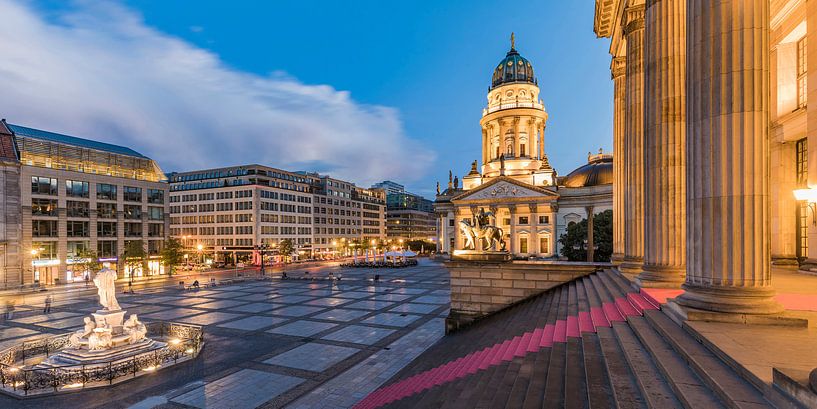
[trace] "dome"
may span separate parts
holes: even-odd
[[[613,160],[612,155],[606,154],[601,154],[597,155],[593,155],[589,158],[588,163],[576,169],[563,178],[562,184],[563,186],[572,188],[604,185],[613,183]]]
[[[520,82],[525,82],[533,84],[537,84],[533,68],[530,62],[519,54],[512,46],[505,58],[500,61],[493,73],[491,89],[495,88],[504,84]]]

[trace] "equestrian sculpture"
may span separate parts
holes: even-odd
[[[475,223],[473,226],[469,220],[464,220],[459,222],[459,226],[460,230],[466,239],[465,249],[476,250],[479,242],[482,251],[487,251],[493,248],[494,243],[496,243],[500,251],[506,251],[506,244],[503,238],[504,234],[502,229],[496,226],[490,224],[490,217],[495,215],[490,212],[485,212],[482,208],[474,215]]]

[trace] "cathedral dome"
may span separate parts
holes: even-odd
[[[599,154],[597,155],[590,155],[588,163],[576,169],[563,178],[562,184],[563,186],[572,188],[604,185],[613,183],[613,159],[611,154]]]
[[[522,82],[537,84],[532,65],[527,59],[523,57],[515,50],[513,36],[512,38],[511,49],[495,68],[492,79],[492,84],[491,89],[495,88],[504,84]]]

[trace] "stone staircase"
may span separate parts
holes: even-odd
[[[797,404],[778,395],[769,398],[663,313],[656,301],[637,292],[626,278],[613,271],[604,271],[575,280],[481,320],[462,330],[446,336],[380,388],[359,402],[356,408],[563,408],[745,408],[777,407],[797,408]]]

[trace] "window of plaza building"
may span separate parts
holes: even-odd
[[[529,223],[529,219],[528,216],[519,216],[518,220],[520,225],[526,225]]]
[[[142,223],[125,223],[124,232],[125,237],[137,237],[142,235]]]
[[[58,191],[58,180],[54,178],[32,176],[32,194],[49,195],[57,195]]]
[[[164,224],[154,223],[150,223],[148,226],[148,236],[151,237],[163,237],[164,235]]]
[[[148,207],[148,216],[150,220],[162,220],[163,218],[163,208],[159,207]]]
[[[236,223],[245,222],[252,222],[253,220],[252,214],[236,214],[235,217],[235,221]]]
[[[123,200],[125,201],[142,202],[142,189],[139,187],[133,187],[125,186],[123,189]]]
[[[32,201],[32,215],[39,216],[57,216],[57,199],[41,199],[33,198]]]
[[[137,219],[135,220],[141,219],[142,209],[140,205],[125,205],[123,214],[125,219]]]
[[[159,254],[161,251],[163,242],[160,240],[149,240],[148,243],[148,254],[153,255]],[[153,268],[150,269],[153,270]]]
[[[58,233],[56,220],[32,220],[32,237],[57,237]]]
[[[797,41],[797,107],[802,108],[806,106],[807,98],[807,45],[806,43],[807,39],[805,35],[804,37]]]
[[[66,180],[65,183],[66,191],[66,195],[70,197],[85,198],[89,198],[89,183],[81,181]]]
[[[81,253],[90,249],[90,241],[67,241],[67,254],[69,258],[75,258]]]
[[[68,237],[89,237],[89,222],[85,221],[67,221],[66,224]]]
[[[116,218],[116,204],[112,203],[97,203],[97,218]]]
[[[548,237],[540,237],[540,252],[543,253],[549,253],[550,251],[550,238]]]
[[[802,260],[808,257],[808,224],[809,204],[806,202],[798,202],[796,218],[797,222],[797,242],[796,255],[798,259]],[[806,137],[796,142],[796,183],[799,188],[803,188],[808,186],[808,141]]]
[[[117,242],[110,240],[101,240],[97,242],[97,253],[98,257],[118,257],[117,250]]]
[[[538,219],[538,223],[541,224],[549,224],[549,216],[545,216],[539,216]]]
[[[117,237],[117,222],[97,222],[97,237]]]
[[[39,242],[32,242],[32,249],[35,250],[33,257],[36,260],[52,260],[57,258],[57,243],[53,241],[44,241]]]
[[[520,245],[520,253],[528,253],[528,239],[525,237],[520,237],[519,241]]]
[[[72,201],[68,200],[70,201],[66,201],[66,209],[67,217],[81,217],[85,218],[89,217],[90,211],[90,207],[89,202],[83,201]]]
[[[148,203],[155,204],[164,204],[164,191],[160,189],[147,189],[147,195]]]
[[[117,186],[109,184],[102,184],[98,183],[96,186],[96,195],[97,199],[106,200],[117,200]]]

